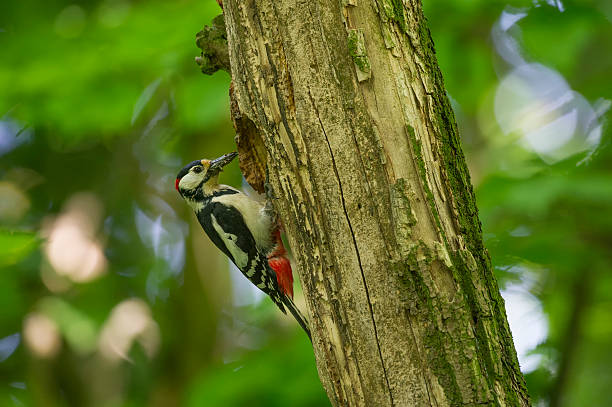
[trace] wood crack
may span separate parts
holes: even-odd
[[[328,138],[316,107],[315,105],[316,113],[320,126],[325,138],[329,151],[335,176],[337,180],[340,191],[340,196],[347,223],[353,240],[353,244],[357,258],[368,304],[376,340],[376,344],[383,371],[386,384],[389,391],[388,393],[391,405],[394,406],[394,404],[391,389],[386,370],[384,360],[380,346],[380,342],[376,325],[375,317],[371,300],[360,255],[358,246],[353,229],[346,206],[342,185],[332,149]]]

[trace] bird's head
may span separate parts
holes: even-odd
[[[175,187],[184,198],[199,201],[214,191],[218,185],[218,174],[222,171],[223,167],[230,163],[238,154],[237,152],[231,152],[213,160],[204,159],[191,162],[181,169],[176,178]]]

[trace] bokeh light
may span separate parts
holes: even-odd
[[[96,237],[102,215],[102,209],[100,201],[94,194],[81,193],[72,197],[68,202],[63,212],[47,226],[48,230],[43,232],[46,238],[45,252],[50,264],[58,275],[69,277],[72,281],[81,283],[91,281],[97,278],[106,271],[107,264],[102,244]]]
[[[0,271],[0,406],[251,406],[255,398],[266,406],[324,406],[328,403],[319,381],[310,344],[296,325],[247,281],[207,239],[195,218],[173,189],[174,176],[186,162],[235,150],[229,110],[229,74],[202,75],[193,60],[201,51],[195,47],[195,34],[221,12],[215,1],[173,1],[92,0],[87,2],[22,0],[1,3],[0,25]],[[599,406],[612,405],[608,388],[612,378],[612,298],[611,281],[612,199],[610,104],[612,97],[612,2],[605,0],[479,0],[459,2],[428,0],[423,3],[447,90],[455,109],[480,213],[486,245],[502,291],[517,350],[534,405]],[[236,162],[222,173],[222,182],[239,187],[242,179]],[[304,308],[299,289],[295,301]]]
[[[57,355],[61,347],[61,338],[59,330],[54,321],[42,314],[37,313],[33,313],[26,316],[24,320],[23,334],[25,342],[35,355],[41,358],[51,358]]]
[[[136,341],[141,344],[147,355],[151,358],[155,355],[159,347],[160,336],[157,324],[153,321],[149,307],[144,301],[136,299],[128,299],[120,303],[112,310],[109,318],[105,323],[100,334],[99,345],[100,353],[109,360],[113,361],[117,361],[121,359],[129,360],[129,351],[132,345]]]

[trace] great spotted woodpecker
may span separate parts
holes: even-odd
[[[178,173],[175,183],[175,188],[194,211],[200,224],[213,243],[234,263],[249,280],[270,297],[283,313],[288,309],[311,339],[308,323],[293,302],[293,279],[291,266],[281,239],[279,223],[270,207],[230,186],[218,184],[218,176],[223,168],[239,154],[232,152],[213,160],[197,160],[188,164]]]

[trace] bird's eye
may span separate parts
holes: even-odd
[[[196,166],[198,167],[194,167],[193,172],[196,173],[201,173],[202,171],[202,167],[200,166]]]

